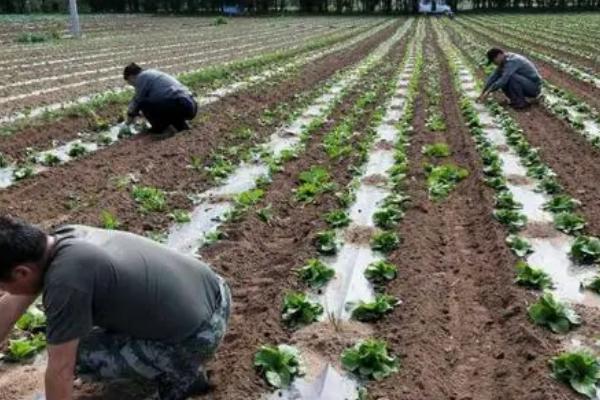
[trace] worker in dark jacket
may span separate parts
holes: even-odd
[[[170,135],[180,131],[189,129],[188,121],[194,118],[197,112],[197,104],[191,92],[175,78],[163,72],[153,69],[144,70],[134,62],[124,68],[124,79],[135,88],[135,95],[128,108],[128,124],[132,123],[141,112],[151,125],[151,133],[157,134]]]
[[[224,335],[230,312],[231,299],[228,284],[204,262],[170,249],[151,240],[127,232],[111,231],[79,225],[65,226],[48,234],[29,223],[7,216],[0,216],[0,291],[4,293],[0,298],[0,343],[6,339],[15,323],[40,294],[47,320],[48,361],[45,378],[45,396],[47,400],[72,400],[74,373],[97,379],[128,378],[157,384],[159,400],[181,400],[210,389],[204,365],[215,353]]]
[[[518,109],[526,108],[529,104],[525,98],[537,98],[541,93],[542,79],[534,64],[524,56],[517,54],[504,52],[503,50],[497,48],[493,48],[487,52],[488,64],[494,63],[497,67],[492,75],[487,80],[482,93],[479,98],[480,101],[484,99],[491,93],[497,90],[501,89],[510,100],[510,104],[513,108]]]

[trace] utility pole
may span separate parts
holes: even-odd
[[[77,7],[77,0],[69,0],[70,22],[70,31],[73,37],[77,37],[77,38],[81,37],[81,32],[78,12]]]

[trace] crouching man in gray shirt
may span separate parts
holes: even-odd
[[[209,386],[203,366],[214,354],[225,332],[230,312],[231,297],[227,284],[205,264],[192,257],[181,254],[148,239],[129,233],[74,225],[61,228],[49,234],[32,225],[12,217],[0,216],[0,290],[6,293],[0,298],[0,341],[6,339],[15,323],[39,295],[43,295],[43,304],[47,319],[48,362],[45,379],[46,400],[72,400],[75,372],[100,379],[123,378],[143,379],[157,383],[159,398],[165,400],[182,400],[193,394],[208,391]]]
[[[491,93],[497,90],[501,89],[510,100],[510,104],[513,108],[518,109],[526,108],[529,104],[525,98],[535,98],[540,95],[542,86],[542,79],[534,64],[528,59],[522,55],[511,53],[507,53],[502,50],[494,47],[487,52],[488,64],[494,63],[497,67],[495,71],[487,80],[482,93],[479,98],[480,101],[484,99]]]
[[[189,129],[188,121],[193,119],[197,113],[197,104],[191,92],[174,77],[163,72],[153,69],[144,70],[134,62],[124,68],[123,76],[128,83],[135,88],[135,94],[128,108],[128,124],[132,123],[141,112],[151,125],[151,133],[169,136],[177,132]]]

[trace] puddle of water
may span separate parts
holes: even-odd
[[[371,153],[365,171],[365,176],[374,175],[376,174],[383,175],[394,165],[395,161],[393,152],[388,150],[376,150]]]
[[[535,186],[531,185],[516,185],[508,182],[507,186],[512,193],[515,200],[523,205],[522,211],[527,217],[528,221],[532,222],[553,223],[553,218],[551,214],[543,209],[543,205],[550,199],[543,194],[535,191]]]
[[[533,252],[527,259],[528,263],[543,270],[551,276],[554,284],[554,292],[559,298],[579,303],[586,302],[591,305],[600,303],[600,297],[588,291],[584,291],[580,288],[582,282],[596,275],[598,269],[594,266],[583,266],[574,264],[568,255],[574,239],[561,233],[556,236],[551,238],[527,238],[532,246]]]
[[[395,142],[397,135],[397,129],[392,125],[385,123],[380,125],[376,128],[376,132],[378,139],[393,142]]]
[[[369,247],[353,244],[344,243],[336,256],[325,260],[328,265],[336,271],[335,277],[329,282],[321,299],[321,302],[325,309],[326,314],[331,314],[338,319],[346,320],[350,319],[353,304],[361,301],[370,301],[374,299],[374,292],[370,283],[364,276],[364,272],[367,266],[371,263],[382,259],[380,255],[375,254]]]
[[[521,164],[520,159],[517,155],[510,152],[500,152],[499,156],[502,162],[502,170],[504,175],[514,175],[527,176],[527,169]]]
[[[357,190],[355,203],[351,206],[349,215],[354,224],[361,226],[375,227],[373,220],[373,215],[382,201],[389,195],[389,191],[385,189],[370,185],[361,184]]]

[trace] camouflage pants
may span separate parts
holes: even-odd
[[[180,343],[168,343],[159,341],[141,340],[122,335],[109,333],[99,328],[94,328],[90,334],[80,342],[77,361],[77,373],[99,380],[121,379],[150,380],[158,384],[159,399],[164,400],[181,400],[187,398],[188,393],[199,377],[204,375],[203,365],[213,357],[225,333],[230,313],[231,301],[230,291],[225,281],[221,281],[221,304],[214,313],[210,321],[206,323],[191,336]]]

